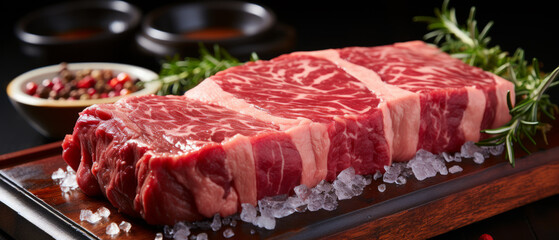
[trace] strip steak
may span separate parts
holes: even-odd
[[[82,112],[72,135],[67,135],[63,143],[63,159],[78,172],[78,185],[87,195],[104,195],[116,207],[128,214],[141,217],[151,224],[172,224],[184,220],[196,220],[219,213],[224,216],[236,213],[241,203],[255,203],[263,197],[291,193],[294,186],[302,184],[312,187],[322,180],[333,180],[339,172],[351,166],[355,168],[357,174],[371,174],[394,161],[407,161],[419,148],[433,152],[456,151],[465,141],[479,141],[481,129],[503,125],[510,119],[506,103],[506,92],[515,90],[510,82],[466,64],[420,41],[413,41],[378,47],[354,47],[287,54],[268,61],[252,62],[225,70],[205,80],[182,96],[147,96],[121,99],[114,104],[93,105]]]

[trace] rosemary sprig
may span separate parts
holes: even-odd
[[[203,80],[225,69],[243,64],[244,63],[232,56],[224,49],[218,45],[214,45],[212,54],[204,45],[200,44],[199,47],[200,58],[188,57],[180,60],[178,56],[173,57],[162,63],[160,72],[158,78],[153,81],[161,81],[161,87],[157,93],[159,95],[182,95],[188,90],[196,86]],[[258,60],[258,56],[253,53],[251,57],[251,61]]]
[[[547,143],[545,135],[552,125],[540,122],[543,115],[555,120],[555,114],[558,110],[556,105],[551,102],[546,92],[549,88],[558,84],[559,66],[551,74],[546,75],[540,71],[538,62],[535,58],[530,65],[525,59],[524,49],[518,48],[512,56],[497,45],[489,47],[490,37],[487,35],[494,22],[490,22],[479,32],[475,15],[475,7],[471,8],[467,23],[463,26],[458,23],[455,9],[448,7],[448,0],[444,0],[441,9],[435,9],[435,17],[422,16],[414,17],[415,21],[427,22],[429,32],[424,35],[425,39],[432,39],[442,50],[467,63],[498,75],[514,83],[515,87],[516,106],[512,106],[510,92],[507,95],[509,111],[512,117],[507,124],[499,128],[482,130],[483,133],[491,134],[492,137],[480,141],[478,145],[496,145],[505,144],[506,150],[506,156],[513,167],[515,163],[514,144],[517,143],[525,152],[530,153],[528,149],[522,142],[525,137],[535,145],[534,135],[540,129]]]
[[[556,108],[549,101],[548,95],[544,94],[545,90],[551,86],[554,80],[558,79],[559,67],[549,75],[542,79],[537,88],[533,91],[521,96],[525,97],[513,107],[509,100],[508,105],[512,119],[505,125],[499,128],[482,130],[481,132],[494,135],[491,137],[479,142],[480,145],[494,145],[505,144],[506,148],[506,155],[510,162],[514,167],[514,152],[513,143],[517,143],[525,152],[530,153],[526,146],[521,142],[524,136],[535,146],[536,142],[533,137],[539,128],[542,132],[546,143],[545,132],[550,129],[550,124],[541,123],[540,118],[542,113],[553,119]],[[510,91],[506,98],[510,100]]]

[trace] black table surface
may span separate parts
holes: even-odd
[[[427,31],[425,24],[412,21],[413,16],[433,16],[433,9],[441,6],[442,1],[418,1],[408,0],[386,1],[335,1],[328,3],[321,1],[263,1],[252,1],[270,7],[276,14],[279,22],[293,28],[296,35],[296,42],[290,51],[313,50],[351,46],[372,46],[412,40],[420,40]],[[559,65],[559,49],[554,31],[558,28],[559,14],[555,14],[550,2],[537,0],[514,3],[507,1],[451,1],[450,6],[457,7],[458,19],[466,19],[471,6],[477,6],[477,18],[480,27],[491,21],[496,22],[489,34],[492,38],[491,43],[500,45],[502,49],[513,53],[519,46],[526,51],[528,59],[536,57],[541,61],[543,70],[549,72]],[[19,0],[21,1],[3,1],[1,9],[0,84],[0,155],[60,140],[45,138],[36,131],[18,114],[9,101],[5,90],[10,80],[23,73],[46,64],[34,60],[23,53],[13,30],[15,22],[26,13],[60,1],[51,0],[37,1]],[[477,239],[481,234],[488,233],[496,239],[559,239],[559,196],[552,196],[436,237],[434,239]],[[155,71],[159,71],[159,66],[155,59],[148,57],[128,59],[119,58],[118,62],[140,65]],[[158,7],[179,1],[137,1],[129,2],[141,8],[144,14]],[[559,103],[556,89],[549,92],[554,102]],[[0,239],[11,239],[6,234],[0,231]]]

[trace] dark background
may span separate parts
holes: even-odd
[[[443,0],[433,1],[402,0],[386,1],[357,1],[353,0],[333,1],[271,1],[260,0],[255,2],[269,7],[276,13],[278,21],[293,28],[296,34],[296,40],[291,51],[302,50],[313,50],[351,46],[372,46],[419,39],[427,32],[425,24],[411,21],[414,16],[432,16],[434,8],[439,8]],[[492,20],[496,23],[490,32],[492,43],[500,45],[502,49],[513,53],[519,46],[525,50],[528,58],[537,57],[542,64],[542,70],[549,72],[559,65],[559,51],[557,35],[559,19],[550,1],[536,0],[515,2],[509,1],[465,0],[450,2],[450,6],[457,8],[458,19],[465,22],[471,6],[476,6],[479,25],[483,26]],[[17,0],[1,2],[1,16],[0,89],[0,154],[21,150],[57,140],[42,137],[16,112],[7,99],[5,88],[11,79],[30,70],[44,65],[24,55],[21,51],[13,30],[15,22],[26,13],[61,1],[45,0],[39,1]],[[534,221],[546,222],[550,220],[552,228],[559,229],[559,202],[556,196],[497,216],[452,232],[440,237],[444,239],[475,239],[483,233],[490,233],[497,239],[546,239]],[[128,1],[140,8],[145,14],[161,6],[180,1]],[[120,62],[141,65],[159,71],[157,60],[148,57],[129,59],[118,56]],[[549,237],[557,239],[559,235],[556,229]],[[552,90],[551,95],[557,100],[557,90]]]

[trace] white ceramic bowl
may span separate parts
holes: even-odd
[[[52,65],[32,70],[22,74],[11,81],[7,88],[7,93],[12,104],[21,115],[39,132],[45,136],[51,138],[59,139],[63,138],[65,134],[70,134],[78,118],[78,113],[87,107],[95,104],[108,103],[112,103],[123,97],[146,95],[155,94],[160,87],[160,83],[155,81],[146,83],[143,89],[132,93],[128,95],[108,98],[81,100],[57,100],[40,98],[31,96],[25,93],[25,85],[31,81],[39,84],[44,79],[55,77],[62,67],[59,65]],[[115,63],[88,62],[84,63],[69,63],[67,66],[70,71],[76,71],[82,69],[110,69],[117,73],[123,72],[127,73],[132,77],[146,82],[157,78],[159,76],[154,72],[147,69],[131,65]]]

